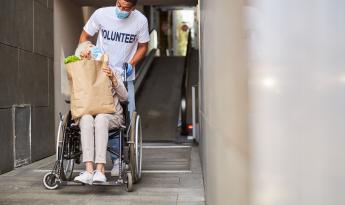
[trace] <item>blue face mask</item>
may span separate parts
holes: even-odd
[[[116,16],[120,19],[124,19],[128,17],[130,13],[131,12],[125,11],[121,11],[117,6],[115,10]]]
[[[91,48],[90,51],[92,58],[97,59],[95,60],[100,60],[101,56],[102,56],[102,52],[100,48],[99,47],[95,47],[95,46]]]

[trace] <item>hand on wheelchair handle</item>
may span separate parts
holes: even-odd
[[[133,72],[133,65],[129,63],[124,63],[123,66],[123,68],[126,72],[126,76],[129,77]]]

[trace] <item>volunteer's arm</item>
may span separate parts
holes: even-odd
[[[90,40],[92,36],[91,36],[84,30],[83,30],[80,36],[79,43],[79,44],[85,42],[86,41],[90,41]]]
[[[138,43],[138,47],[136,52],[132,59],[129,63],[135,67],[136,67],[137,63],[146,55],[148,48],[148,42],[144,43]]]

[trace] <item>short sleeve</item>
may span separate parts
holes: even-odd
[[[99,16],[99,12],[100,10],[99,9],[97,10],[92,14],[90,18],[85,25],[83,29],[84,29],[84,31],[88,33],[88,34],[92,36],[99,31],[100,27]]]
[[[148,23],[146,19],[145,20],[144,24],[141,27],[139,31],[138,38],[138,42],[141,43],[145,43],[150,41],[150,38],[148,28]]]

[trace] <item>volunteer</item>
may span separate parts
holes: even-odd
[[[97,9],[92,15],[84,27],[80,37],[79,44],[87,41],[98,32],[98,35],[96,47],[100,48],[102,52],[109,56],[109,66],[113,73],[118,72],[123,74],[123,67],[124,63],[128,63],[127,75],[128,85],[128,109],[131,114],[135,109],[134,86],[133,82],[135,78],[135,67],[140,60],[145,56],[148,48],[148,43],[150,39],[149,35],[147,18],[135,8],[138,0],[117,0],[116,6]],[[111,176],[118,176],[119,168],[119,161],[116,155],[111,154],[113,165],[111,172]],[[109,139],[109,142],[113,149],[118,149],[119,143],[118,137],[113,139]]]

